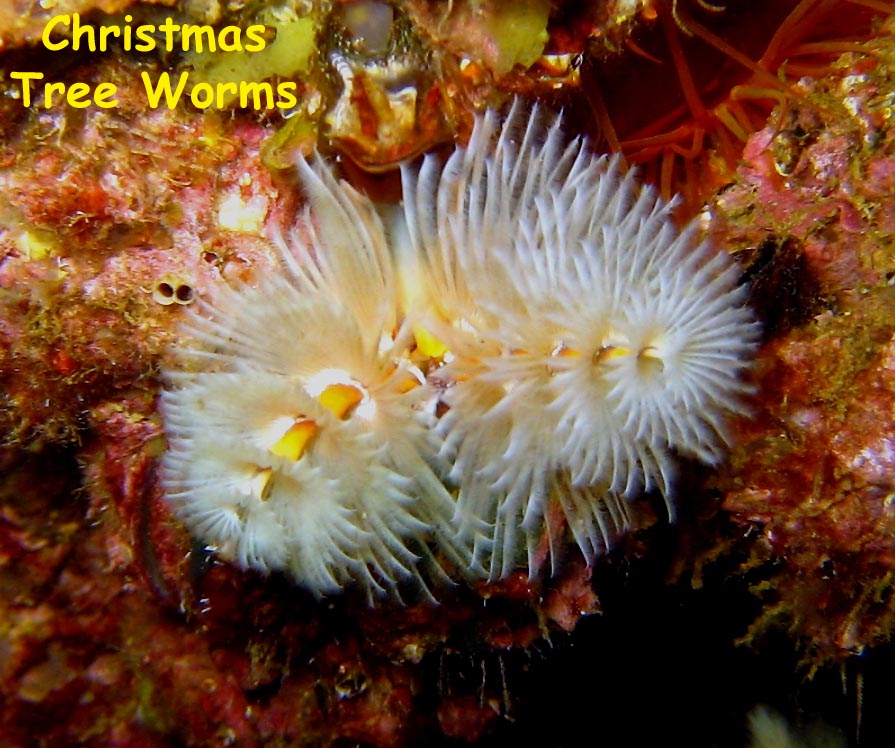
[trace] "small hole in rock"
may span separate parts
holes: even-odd
[[[194,299],[194,291],[191,286],[183,284],[178,286],[175,293],[176,301],[181,304],[190,304]]]

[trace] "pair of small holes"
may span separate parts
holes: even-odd
[[[156,283],[153,290],[153,297],[156,302],[162,305],[169,305],[174,304],[187,305],[191,303],[195,300],[195,291],[191,285],[180,281],[168,278],[163,278]]]

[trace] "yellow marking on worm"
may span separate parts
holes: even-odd
[[[251,475],[248,481],[248,487],[250,495],[261,501],[266,501],[270,494],[272,486],[272,476],[273,470],[269,467],[264,468],[258,467],[256,471]]]
[[[336,383],[326,386],[317,398],[321,405],[330,410],[337,418],[344,419],[349,415],[353,408],[363,400],[365,394],[357,387],[351,384]]]
[[[416,342],[417,350],[426,356],[432,358],[442,358],[448,349],[446,344],[423,327],[419,325],[413,325],[412,330]]]
[[[630,355],[631,349],[619,346],[605,345],[596,351],[593,357],[594,364],[601,364]]]
[[[318,430],[317,424],[312,419],[299,418],[287,429],[277,442],[270,447],[270,452],[277,456],[296,461],[302,456],[307,446]]]
[[[642,374],[646,374],[655,376],[661,373],[664,369],[664,361],[660,353],[656,347],[652,346],[647,346],[638,353],[638,368]]]
[[[563,347],[556,351],[554,355],[563,358],[575,358],[581,356],[581,351],[577,349]]]

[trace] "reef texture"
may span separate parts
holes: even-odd
[[[224,126],[219,118],[164,110],[147,111],[135,88],[140,73],[135,65],[110,61],[102,67],[103,80],[118,83],[120,107],[108,110],[90,109],[86,114],[55,107],[28,118],[19,131],[2,144],[0,250],[0,284],[3,314],[0,318],[0,424],[6,444],[39,444],[75,440],[91,408],[117,390],[140,385],[153,371],[161,353],[173,340],[177,311],[200,294],[209,294],[215,284],[246,277],[251,267],[272,261],[271,249],[257,234],[266,220],[277,220],[283,201],[257,156],[264,129],[252,124]],[[72,70],[74,81],[98,74],[92,69]]]
[[[767,343],[754,376],[759,387],[754,420],[741,424],[742,442],[732,455],[723,508],[758,536],[752,563],[773,562],[774,572],[758,587],[767,607],[749,636],[781,623],[803,641],[810,662],[838,659],[890,638],[895,624],[895,591],[892,578],[895,549],[895,277],[895,124],[892,120],[891,93],[895,84],[895,52],[890,21],[862,52],[845,54],[821,79],[802,79],[796,94],[747,145],[737,182],[720,194],[712,208],[712,229],[719,241],[748,257],[755,301],[766,310]]]
[[[218,563],[206,566],[198,553],[188,560],[189,541],[183,529],[172,521],[153,478],[162,434],[151,397],[140,394],[97,407],[92,424],[93,439],[80,454],[89,488],[88,505],[71,497],[79,478],[76,464],[54,450],[29,459],[6,450],[3,467],[9,476],[2,485],[0,640],[0,725],[8,745],[28,745],[35,734],[48,744],[143,745],[330,745],[342,740],[367,745],[396,746],[447,736],[472,742],[504,712],[499,689],[478,680],[436,688],[429,667],[419,666],[452,642],[469,642],[464,657],[491,657],[507,649],[528,647],[551,632],[572,631],[582,614],[598,613],[599,605],[583,563],[571,563],[562,578],[546,586],[530,585],[520,574],[483,592],[444,591],[442,606],[369,608],[361,595],[320,604],[281,578],[263,580]]]
[[[365,598],[350,596],[321,604],[278,577],[266,580],[209,560],[172,518],[155,479],[164,440],[156,407],[158,362],[176,338],[179,312],[197,296],[213,297],[215,286],[248,280],[271,265],[274,250],[263,236],[268,225],[285,223],[299,197],[292,174],[283,180],[263,166],[259,151],[274,129],[262,119],[184,109],[147,111],[138,91],[139,73],[155,63],[121,58],[69,68],[66,80],[100,79],[117,83],[121,105],[113,110],[56,108],[24,114],[3,145],[0,287],[0,379],[2,386],[3,475],[0,522],[0,694],[0,732],[7,744],[182,745],[407,745],[426,736],[474,741],[506,712],[499,682],[477,678],[455,686],[432,675],[432,657],[443,657],[450,642],[473,642],[463,650],[477,662],[575,628],[580,617],[600,610],[585,564],[573,562],[550,584],[530,584],[522,573],[478,590],[440,590],[443,606],[369,609]]]
[[[159,362],[176,336],[182,306],[235,280],[248,280],[274,262],[265,231],[288,220],[301,198],[287,165],[314,145],[341,154],[349,177],[381,198],[399,194],[389,170],[402,158],[463,136],[477,111],[517,93],[570,103],[570,120],[595,133],[612,117],[623,139],[637,140],[643,89],[606,94],[602,115],[592,84],[652,62],[625,46],[661,34],[671,2],[556,3],[521,20],[528,44],[503,34],[490,3],[454,2],[455,14],[443,24],[432,2],[397,3],[394,21],[407,43],[386,53],[392,65],[365,67],[366,51],[340,32],[322,34],[292,119],[250,112],[147,109],[138,73],[164,69],[155,56],[87,55],[44,59],[32,49],[45,11],[0,12],[8,69],[44,69],[58,80],[117,82],[120,108],[24,110],[5,78],[0,106],[0,676],[0,734],[4,745],[187,746],[405,745],[475,743],[507,726],[527,669],[511,665],[564,639],[591,613],[612,617],[600,582],[623,588],[647,560],[656,564],[658,578],[706,569],[705,559],[749,558],[731,579],[750,579],[764,607],[742,620],[739,631],[760,650],[769,631],[782,626],[798,642],[809,666],[846,663],[852,654],[891,639],[895,618],[891,579],[895,546],[895,321],[895,248],[895,140],[891,119],[895,64],[891,24],[861,32],[871,40],[826,45],[796,88],[750,138],[737,171],[717,143],[670,178],[660,153],[641,153],[647,175],[666,186],[690,179],[689,209],[724,186],[706,213],[710,233],[744,260],[767,337],[755,371],[754,419],[737,424],[741,440],[723,474],[684,470],[678,545],[670,550],[649,501],[637,506],[639,527],[613,556],[588,567],[571,551],[552,580],[532,583],[519,573],[498,584],[439,590],[440,606],[377,607],[352,594],[317,602],[276,575],[265,579],[214,561],[172,518],[155,478],[164,443],[157,408]],[[676,595],[688,582],[660,590],[670,602],[624,643],[638,652],[680,607]],[[128,5],[128,11],[214,22],[221,12],[217,3],[188,3],[175,7]],[[414,106],[392,97],[409,70],[422,70]],[[746,18],[763,3],[731,2],[730,18]],[[665,154],[692,150],[673,138],[660,138]],[[632,669],[627,681],[639,690],[654,677]],[[716,16],[694,3],[681,4],[707,24]],[[855,4],[824,0],[822,7],[852,14]],[[739,124],[765,121],[767,100]],[[598,664],[583,676],[597,688],[603,674]],[[599,701],[581,708],[592,730]],[[731,22],[722,31],[736,42],[739,26]],[[87,12],[88,2],[56,7]],[[116,13],[124,2],[95,6]],[[231,21],[250,21],[250,6]]]

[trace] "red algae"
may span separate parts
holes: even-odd
[[[895,392],[892,363],[895,350],[893,206],[886,196],[895,141],[888,103],[895,48],[886,36],[866,44],[866,52],[846,54],[823,80],[804,79],[799,85],[802,104],[791,104],[772,117],[770,125],[750,138],[737,182],[719,195],[712,209],[712,229],[718,241],[749,258],[754,285],[768,301],[796,294],[804,308],[776,316],[755,376],[760,385],[755,421],[741,424],[741,444],[734,452],[725,487],[724,509],[737,521],[758,530],[756,559],[769,554],[776,569],[760,587],[767,607],[750,631],[750,639],[771,626],[784,625],[802,642],[809,665],[838,660],[890,639],[895,623],[891,570],[895,554],[895,515],[890,500],[895,491],[893,448]],[[774,269],[786,256],[797,257],[798,272],[775,276]],[[761,247],[770,248],[770,261],[755,250]]]
[[[769,370],[762,371],[767,404],[754,424],[743,429],[744,443],[733,455],[734,486],[728,490],[723,507],[739,521],[752,523],[761,528],[761,542],[780,566],[763,590],[769,605],[752,634],[771,624],[786,624],[803,640],[807,656],[815,663],[829,658],[838,659],[890,638],[895,619],[890,574],[895,555],[895,516],[890,499],[893,492],[893,418],[895,391],[891,359],[895,346],[895,329],[889,317],[895,296],[890,291],[862,299],[863,310],[843,319],[829,314],[768,348]]]

